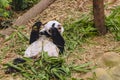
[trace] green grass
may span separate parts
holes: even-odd
[[[90,14],[85,14],[87,15],[83,14],[79,20],[72,22],[74,21],[71,21],[65,22],[64,27],[65,27],[65,31],[63,36],[64,36],[66,43],[66,50],[69,51],[75,51],[75,49],[79,50],[81,49],[77,47],[82,44],[82,43],[86,41],[86,39],[90,38],[91,37],[96,35],[97,34],[96,30],[93,26],[92,16],[91,18]]]
[[[106,16],[106,25],[110,32],[111,33],[112,33],[115,39],[115,40],[120,41],[120,6],[118,6],[114,8],[111,13],[107,18]]]
[[[29,40],[26,36],[26,35],[22,33],[22,32],[25,27],[21,26],[22,27],[17,28],[9,37],[5,38],[4,42],[0,44],[2,45],[2,46],[0,50],[1,52],[0,56],[0,60],[1,60],[6,57],[4,56],[8,53],[17,53],[15,54],[23,55],[27,45],[26,45],[28,40]]]
[[[50,57],[47,55],[48,54],[44,52],[42,53],[40,58],[34,61],[33,59],[27,58],[23,58],[27,61],[23,64],[14,65],[11,63],[7,63],[6,66],[11,66],[21,71],[17,74],[21,74],[24,77],[23,80],[40,80],[38,79],[43,80],[65,80],[72,79],[71,74],[73,72],[83,72],[85,73],[90,71],[92,69],[89,66],[90,63],[80,64],[82,65],[67,64],[65,61],[65,57]]]

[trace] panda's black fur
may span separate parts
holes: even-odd
[[[65,42],[63,38],[56,28],[55,29],[54,25],[53,23],[51,30],[52,36],[51,37],[53,41],[54,44],[59,48],[60,52],[58,53],[62,54],[64,50],[64,48]]]
[[[5,74],[16,73],[14,72],[19,72],[21,71],[11,66],[8,66],[6,69]],[[26,62],[27,61],[22,58],[17,58],[13,60],[13,64],[15,65],[19,65],[18,64]]]
[[[41,22],[36,22],[32,27],[32,31],[31,32],[29,44],[33,43],[35,41],[39,38],[39,31],[42,24]]]
[[[36,22],[32,27],[32,31],[31,31],[29,44],[31,44],[41,37],[40,35],[44,35],[51,38],[52,39],[54,44],[58,47],[59,50],[59,54],[62,54],[64,52],[64,48],[65,42],[59,31],[58,32],[57,28],[54,27],[55,23],[53,23],[51,30],[50,28],[51,34],[50,36],[47,31],[41,32],[40,33],[40,29],[42,25],[43,24],[39,21],[40,22]],[[5,73],[8,74],[18,72],[20,71],[15,68],[10,66],[6,69]],[[13,64],[15,65],[26,62],[27,61],[22,58],[17,58],[13,60]]]

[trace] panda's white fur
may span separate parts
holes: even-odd
[[[45,24],[43,29],[40,31],[44,31],[45,30],[50,34],[48,30],[52,27],[53,23],[55,23],[54,27],[58,29],[58,31],[62,34],[64,31],[64,29],[62,25],[60,25],[62,24],[57,21],[53,20],[51,21],[50,21],[46,24]],[[59,28],[60,28],[60,29],[59,30]]]
[[[43,35],[38,39],[38,40],[34,42],[30,45],[28,47],[25,52],[24,57],[32,57],[36,56],[43,51],[48,53],[48,56],[53,56],[58,57],[59,53],[59,50],[57,46],[53,43],[51,39]],[[58,29],[58,31],[62,34],[64,30],[63,26],[58,22],[56,21],[49,21],[49,22],[45,24],[43,30],[42,28],[41,32],[45,30],[46,30],[50,35],[49,30],[52,26],[53,23],[55,23],[54,27]]]
[[[26,49],[24,57],[32,57],[36,56],[43,51],[48,53],[48,56],[56,56],[56,58],[59,54],[59,50],[55,44],[48,38],[44,36],[42,36],[42,37],[38,39],[38,40],[33,43]]]

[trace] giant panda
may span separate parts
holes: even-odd
[[[36,56],[43,51],[48,53],[48,56],[54,56],[58,57],[58,56],[61,52],[62,54],[64,50],[64,46],[65,42],[62,36],[62,34],[64,30],[63,26],[58,22],[56,21],[49,21],[49,22],[45,24],[43,29],[39,31],[39,35],[38,32],[39,26],[33,26],[30,37],[30,42],[29,42],[30,44],[26,50],[25,53],[24,57],[32,57]],[[39,23],[40,25],[40,22],[36,22]]]
[[[50,21],[44,25],[43,29],[40,30],[40,29],[42,25],[43,24],[39,21],[35,23],[32,27],[32,28],[30,36],[29,44],[30,44],[26,50],[24,56],[25,57],[32,58],[38,56],[40,52],[41,53],[43,51],[48,53],[48,56],[52,57],[51,56],[57,57],[61,54],[63,54],[64,50],[65,42],[63,36],[62,38],[62,34],[64,30],[63,26],[58,22],[54,20],[52,21]],[[24,59],[20,58],[17,58],[13,60],[13,64],[15,65],[26,62]],[[6,71],[4,72],[7,74],[11,73],[18,72],[18,70],[12,67],[8,67]]]

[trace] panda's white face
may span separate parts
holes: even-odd
[[[55,24],[54,27],[58,29],[58,31],[62,34],[64,31],[64,29],[62,25],[58,22],[54,20],[52,21],[50,21],[44,25],[44,28],[40,31],[42,31],[46,30],[50,35],[50,31],[49,33],[50,28],[52,28],[52,25]]]

